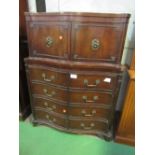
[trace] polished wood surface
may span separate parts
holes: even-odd
[[[26,13],[27,29],[29,40],[30,55],[33,56],[49,57],[54,58],[60,58],[81,61],[95,61],[104,62],[119,63],[121,59],[122,55],[125,38],[127,26],[128,24],[129,14],[101,14],[75,13],[40,13],[36,14],[30,13]],[[99,48],[92,49],[95,45],[92,48],[92,43],[94,39],[97,39],[99,43]],[[50,41],[46,41],[49,37]]]
[[[121,83],[123,73],[126,69],[125,66],[120,65],[128,22],[130,15],[128,14],[111,14],[89,13],[69,13],[25,13],[27,23],[27,27],[29,48],[29,58],[25,59],[25,64],[27,73],[32,109],[34,118],[33,121],[34,124],[44,124],[66,132],[85,134],[92,134],[105,139],[109,140],[113,138],[113,119],[115,106],[117,102],[117,98]]]
[[[34,97],[33,100],[34,107],[38,109],[43,109],[50,112],[54,112],[59,114],[66,115],[68,113],[68,109],[67,105],[59,104],[58,103],[58,102],[48,99],[44,97],[45,98],[41,97]]]
[[[32,93],[34,96],[37,95],[43,96],[47,97],[52,98],[55,100],[63,101],[67,101],[68,97],[68,95],[67,90],[61,88],[49,86],[49,85],[42,84],[36,83],[32,83],[31,86]]]
[[[119,57],[123,31],[122,27],[119,26],[121,25],[116,25],[116,26],[113,24],[109,25],[105,24],[97,24],[99,23],[93,24],[95,23],[91,24],[90,23],[86,24],[87,23],[81,24],[73,24],[73,31],[72,29],[73,35],[73,42],[72,47],[73,45],[72,52],[73,50],[72,59],[76,60],[87,61],[102,61],[114,63],[112,62],[118,62]],[[96,38],[97,39],[99,43],[99,48],[94,49],[92,46],[93,42]]]
[[[92,91],[73,91],[71,92],[70,93],[70,102],[75,103],[81,103],[90,105],[89,104],[89,103],[102,104],[110,104],[114,103],[111,101],[113,101],[112,94],[107,92],[103,92],[99,91],[100,92]]]
[[[61,58],[63,59],[68,58],[70,49],[70,42],[69,29],[70,25],[68,23],[64,23],[56,22],[51,23],[47,22],[49,23],[37,23],[31,24],[28,30],[29,38],[30,38],[29,45],[32,51],[32,53],[30,52],[31,55],[40,56],[50,57],[55,58]],[[50,43],[51,40],[51,45]],[[48,40],[49,38],[49,42]]]
[[[135,56],[133,56],[133,57],[130,69],[128,72],[130,80],[129,81],[127,91],[125,98],[124,105],[120,121],[118,129],[116,135],[116,139],[115,137],[116,142],[122,143],[134,146],[135,144],[135,72],[134,68],[135,64],[134,58],[135,60]]]
[[[87,106],[87,107],[80,106],[78,107],[71,107],[69,108],[69,112],[68,112],[70,116],[75,117],[81,117],[94,119],[92,118],[98,118],[103,119],[101,118],[109,119],[111,113],[111,109],[110,108],[104,109],[106,108],[102,108],[98,107],[100,108],[95,107],[95,106],[91,108]]]
[[[63,86],[65,87],[67,86],[67,82],[65,82],[69,80],[69,78],[67,72],[59,71],[56,69],[48,68],[44,66],[30,66],[29,69],[29,73],[31,81],[36,82],[42,82],[50,84]]]
[[[65,127],[66,125],[66,119],[65,118],[57,117],[56,115],[52,114],[51,113],[44,110],[35,110],[34,117],[38,120],[44,121],[49,123],[52,124],[56,125],[57,126],[61,126]]]

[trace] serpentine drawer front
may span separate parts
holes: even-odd
[[[25,64],[27,75],[33,118],[33,124],[44,124],[62,131],[73,133],[94,135],[109,140],[113,139],[113,128],[115,109],[123,75],[126,70],[126,67],[120,64],[123,50],[127,27],[130,14],[112,14],[90,13],[25,13],[27,28],[29,48],[29,58],[25,58]]]
[[[59,71],[59,72],[55,69],[49,69],[45,67],[41,66],[30,66],[29,73],[30,71],[30,77],[31,81],[42,82],[54,85],[57,85],[66,87],[67,85],[68,78],[68,74],[64,72]]]

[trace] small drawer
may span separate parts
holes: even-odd
[[[87,88],[89,89],[94,88],[98,88],[108,90],[113,90],[116,86],[117,82],[117,78],[116,76],[104,75],[105,74],[100,75],[84,74],[74,73],[70,73],[70,87],[81,88]]]
[[[102,118],[109,119],[109,118],[112,113],[111,114],[112,110],[108,108],[109,109],[99,108],[94,108],[96,107],[92,108],[88,107],[84,107],[80,106],[82,107],[70,107],[68,112],[70,116],[80,117],[91,118],[97,118],[95,117],[100,118],[98,117]]]
[[[93,103],[106,104],[110,104],[108,105],[112,104],[113,100],[112,93],[108,92],[99,92],[95,91],[89,92],[91,91],[87,92],[89,91],[74,91],[70,92],[70,102],[75,103],[80,103],[89,104]]]
[[[61,118],[56,116],[54,116],[47,112],[42,110],[36,110],[34,111],[35,115],[34,116],[36,120],[40,121],[44,121],[46,123],[52,124],[64,127],[66,127],[66,119],[65,118]]]
[[[61,114],[66,115],[67,111],[67,106],[58,104],[50,100],[42,98],[35,98],[37,97],[33,98],[34,107],[37,108],[43,108],[51,112],[55,112]]]
[[[33,68],[29,68],[29,72],[30,80],[33,81],[39,81],[44,82],[55,85],[60,85],[66,87],[67,85],[68,78],[67,73],[55,72],[57,71],[50,70],[46,68],[42,67],[37,67]]]
[[[50,86],[49,86],[45,84],[33,83],[31,85],[32,90],[32,94],[38,95],[42,95],[53,99],[60,100],[66,102],[67,100],[67,95],[68,97],[67,90],[59,88],[57,88]]]
[[[32,22],[28,23],[28,38],[30,50],[30,55],[34,56],[55,58],[64,59],[68,59],[70,50],[70,33],[69,31],[70,27],[70,23],[66,22],[48,22],[49,21],[42,23],[41,21],[40,23]]]
[[[93,121],[89,120],[85,121],[79,120],[70,120],[69,123],[69,128],[74,129],[84,130],[88,131],[89,130],[102,130],[100,131],[107,130],[108,129],[108,125],[105,123],[101,121]]]

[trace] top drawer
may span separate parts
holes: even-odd
[[[66,22],[51,22],[45,21],[47,22],[32,22],[28,23],[28,35],[29,39],[30,55],[38,56],[49,57],[64,59],[67,59],[69,55],[70,47],[70,42],[69,30],[70,24]]]
[[[122,52],[123,39],[124,35],[125,32],[123,31],[125,27],[117,25],[111,24],[112,25],[104,24],[99,24],[93,23],[85,24],[77,23],[72,25],[73,29],[72,28],[73,35],[72,50],[73,52],[72,57],[74,60],[93,61],[98,61],[115,63],[120,61]]]

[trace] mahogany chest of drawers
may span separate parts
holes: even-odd
[[[29,48],[29,58],[25,59],[30,96],[33,115],[34,120],[33,121],[34,124],[44,124],[60,130],[73,133],[90,134],[98,136],[107,139],[112,139],[113,133],[113,122],[114,112],[122,77],[125,67],[120,64],[125,38],[129,16],[128,14],[114,14],[80,13],[26,13],[27,29]]]

